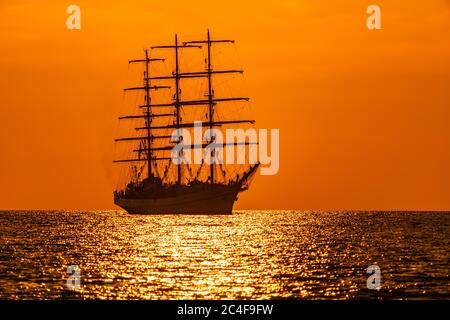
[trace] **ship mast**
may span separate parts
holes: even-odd
[[[190,41],[179,43],[176,34],[174,45],[168,45],[152,46],[151,49],[174,49],[175,67],[171,75],[155,76],[149,76],[149,62],[165,59],[150,59],[146,49],[145,60],[133,60],[129,62],[145,62],[146,69],[143,87],[126,88],[125,91],[132,90],[145,90],[145,105],[138,106],[145,109],[144,115],[132,115],[119,117],[119,119],[134,119],[141,118],[145,120],[145,127],[135,127],[135,131],[146,130],[146,136],[118,138],[114,141],[125,141],[146,140],[147,147],[131,150],[138,153],[146,152],[148,159],[134,158],[117,160],[113,162],[147,161],[149,168],[149,178],[153,176],[151,169],[151,161],[168,160],[174,160],[170,157],[155,157],[153,152],[173,150],[173,145],[168,144],[157,147],[153,147],[151,143],[154,139],[171,139],[172,135],[152,135],[153,130],[174,129],[178,131],[182,128],[195,128],[196,122],[182,123],[180,114],[182,106],[196,107],[201,106],[208,106],[208,120],[201,122],[202,126],[209,127],[211,134],[210,140],[205,143],[187,145],[183,144],[183,149],[206,148],[212,148],[211,157],[215,156],[215,149],[230,146],[258,144],[255,142],[238,142],[215,144],[216,137],[212,135],[212,128],[230,124],[245,123],[254,123],[254,120],[244,120],[240,119],[216,121],[214,115],[216,104],[224,102],[239,101],[249,101],[247,97],[231,97],[215,98],[212,79],[213,75],[243,73],[243,70],[213,70],[212,61],[212,45],[218,43],[234,43],[234,40],[212,40],[208,29],[206,40]],[[206,71],[190,72],[180,72],[179,50],[186,48],[202,48],[206,46],[207,52]],[[207,78],[208,82],[207,99],[191,100],[181,100],[181,79]],[[170,80],[174,80],[175,88],[175,94],[171,103],[152,104],[150,91],[154,90],[170,88],[170,86],[164,86],[150,85],[150,80]],[[156,117],[172,117],[176,116],[173,124],[151,126],[152,119]],[[208,179],[212,185],[216,183],[215,172],[215,162],[211,160]],[[151,109],[160,107],[174,107],[174,113],[154,113]],[[177,186],[183,183],[180,162],[177,166]],[[182,136],[178,133],[179,139],[178,143],[182,141]]]
[[[210,132],[212,132],[212,128],[214,113],[213,105],[212,98],[213,100],[212,82],[212,78],[211,55],[211,46],[210,33],[208,28],[207,33],[207,59],[208,81],[208,92],[209,108],[209,112]],[[211,184],[214,184],[215,162],[211,160],[210,166],[210,170]],[[211,158],[215,157],[214,156],[215,149],[211,149]],[[212,143],[215,138],[211,135],[210,139]]]
[[[214,92],[212,85],[212,75],[213,73],[211,59],[211,47],[213,43],[234,43],[234,40],[211,40],[210,33],[209,28],[207,31],[207,41],[191,41],[185,43],[207,44],[207,67],[208,89],[209,121],[209,128],[211,133],[214,122],[214,104],[213,100]],[[215,180],[214,176],[215,172],[215,161],[211,161],[210,166],[210,180],[211,184],[214,184]],[[213,143],[216,137],[211,134],[209,142]],[[215,155],[215,147],[211,151],[211,159],[213,159]]]
[[[150,105],[151,102],[149,84],[149,63],[148,50],[146,47],[145,52],[145,70],[146,68],[145,74],[145,78],[146,94],[145,98],[146,106],[146,113],[147,117],[146,121],[147,133],[147,143],[148,149],[147,154],[147,158],[148,164],[147,162],[148,170],[148,178],[150,179],[153,175],[152,176],[151,163],[152,154],[151,147],[151,133],[150,126],[151,122]]]
[[[178,39],[177,34],[175,34],[175,42],[173,46],[169,45],[167,46],[152,46],[151,49],[168,49],[166,48],[174,49],[175,55],[175,70],[172,77],[168,77],[175,80],[175,100],[174,104],[175,108],[176,124],[175,128],[178,130],[180,129],[180,110],[181,106],[180,101],[180,83],[179,60],[179,49],[184,48],[202,48],[198,46],[188,45],[178,45]],[[181,165],[179,162],[177,165],[177,184],[181,186],[182,180],[181,169]],[[180,140],[183,138],[177,130],[177,134]]]
[[[176,64],[175,71],[175,82],[176,92],[175,96],[176,110],[176,120],[177,130],[179,130],[180,122],[180,105],[179,78],[179,69],[178,48],[178,41],[177,34],[175,34],[175,66]],[[177,166],[177,183],[181,185],[181,166],[179,163]],[[177,132],[179,139],[182,139],[181,135]]]
[[[131,119],[145,117],[145,126],[147,133],[147,135],[143,137],[138,137],[119,139],[114,140],[116,141],[137,140],[146,141],[148,147],[144,149],[140,148],[138,152],[146,151],[148,157],[144,160],[147,160],[148,174],[148,178],[152,178],[153,176],[151,164],[151,160],[158,160],[153,157],[152,152],[151,142],[153,138],[151,134],[151,120],[153,116],[151,112],[151,99],[150,90],[166,89],[171,87],[165,86],[150,86],[149,63],[155,61],[163,61],[166,59],[158,58],[149,58],[148,50],[147,48],[144,50],[145,54],[145,59],[130,60],[129,63],[145,63],[144,82],[144,87],[139,87],[125,88],[124,91],[137,90],[145,90],[145,104],[144,106],[146,109],[143,116],[129,116],[119,117],[119,120],[126,119]],[[117,160],[114,162],[125,162],[139,160],[141,159],[130,159],[128,160]],[[157,116],[162,116],[160,115],[154,115]]]

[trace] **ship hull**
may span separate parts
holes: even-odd
[[[122,208],[131,214],[210,214],[231,214],[240,189],[234,188],[213,188],[195,192],[181,192],[173,197],[150,199],[137,199],[123,198],[115,196],[114,200],[115,204]]]

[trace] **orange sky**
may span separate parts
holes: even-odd
[[[281,139],[280,172],[275,176],[257,176],[250,190],[240,196],[237,209],[393,209],[450,210],[450,0],[410,1],[393,0],[379,1],[344,0],[340,1],[166,1],[162,0],[118,1],[16,1],[0,2],[0,209],[114,209],[112,194],[116,181],[112,167],[117,121],[128,71],[127,60],[138,57],[145,45],[167,43],[176,31],[181,38],[200,38],[209,27],[215,36],[236,39],[239,62],[246,72],[245,81],[258,128],[280,128]],[[382,31],[369,31],[366,27],[366,7],[374,2],[382,7]],[[82,7],[81,31],[66,29],[66,7],[73,3]]]

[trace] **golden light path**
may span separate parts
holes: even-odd
[[[141,299],[268,299],[278,298],[339,299],[379,297],[391,298],[444,297],[448,286],[448,236],[450,227],[447,213],[318,212],[270,211],[240,211],[230,216],[134,216],[114,211],[98,212],[0,212],[2,237],[1,242],[2,273],[0,297],[6,294],[8,298]],[[382,288],[380,292],[366,289],[368,265],[379,265],[382,271]],[[68,265],[78,265],[81,270],[81,290],[76,292],[69,291],[66,285],[67,275],[66,270]]]

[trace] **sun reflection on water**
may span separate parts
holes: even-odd
[[[270,299],[277,298],[338,299],[392,297],[419,297],[425,293],[435,297],[448,297],[449,217],[448,213],[318,212],[269,211],[241,211],[229,216],[132,216],[120,211],[96,212],[1,212],[1,259],[0,298],[178,299]],[[382,270],[382,290],[374,292],[366,288],[366,268],[377,263]],[[78,265],[81,269],[81,289],[77,292],[69,291],[65,285],[67,265]]]

